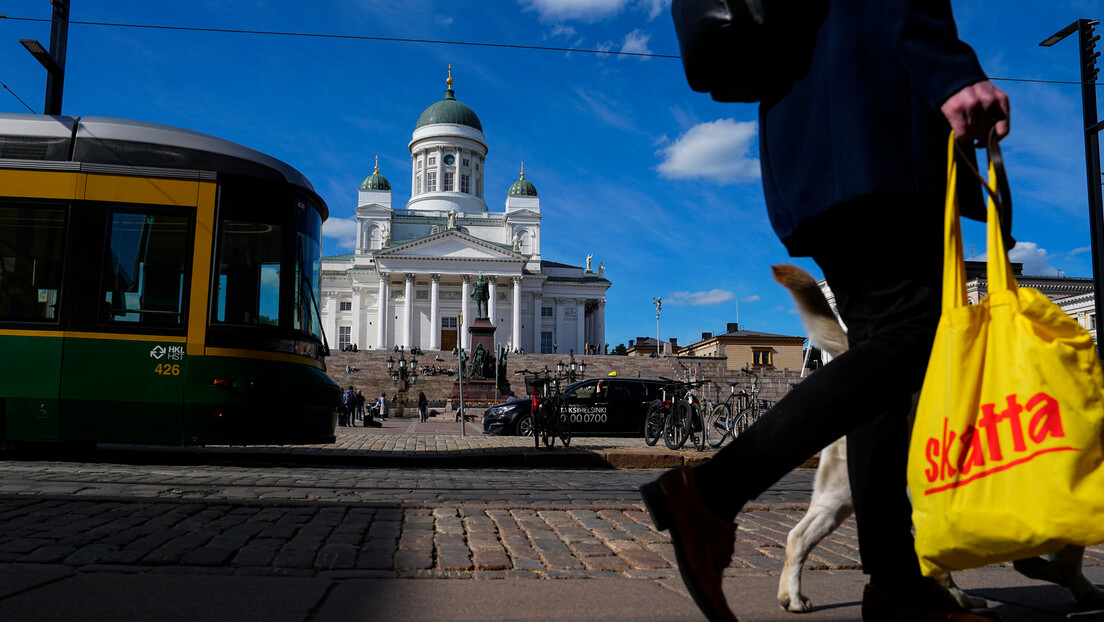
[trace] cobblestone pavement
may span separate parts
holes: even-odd
[[[383,430],[341,429],[335,446],[238,448],[188,448],[175,450],[176,461],[163,461],[165,451],[128,450],[90,455],[126,458],[112,461],[67,461],[0,459],[0,566],[23,568],[36,565],[88,572],[152,574],[256,575],[333,578],[465,578],[476,579],[629,578],[679,584],[668,534],[655,531],[637,496],[637,486],[656,477],[659,470],[390,467],[315,466],[311,452],[419,457],[461,451],[484,457],[498,450],[523,451],[545,456],[569,456],[568,452],[533,450],[530,438],[460,436],[458,423],[391,420]],[[776,576],[783,562],[785,534],[799,521],[811,495],[813,470],[799,468],[754,502],[742,513],[730,576]],[[853,520],[849,520],[814,551],[806,568],[813,572],[860,568]],[[575,439],[570,451],[590,451],[591,447],[669,457],[666,448],[645,448],[640,439]],[[301,464],[262,464],[252,460],[267,451],[301,459]],[[1104,547],[1094,547],[1086,553],[1086,565],[1104,566]],[[211,462],[224,452],[230,459]]]
[[[354,577],[543,578],[617,577],[660,579],[677,576],[668,536],[654,530],[636,495],[636,486],[655,477],[658,471],[571,470],[274,468],[190,465],[181,466],[9,461],[0,463],[0,563],[63,564],[80,570],[148,573],[181,572],[224,574]],[[812,471],[799,469],[743,512],[730,575],[773,574],[781,568],[785,535],[801,517],[811,491]],[[851,519],[813,553],[808,570],[854,569],[860,567]],[[1088,564],[1104,564],[1104,551],[1092,548],[1087,555]]]

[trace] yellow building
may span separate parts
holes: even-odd
[[[726,332],[722,334],[703,333],[701,341],[681,348],[678,353],[681,356],[710,357],[727,357],[727,369],[737,370],[748,364],[755,368],[764,368],[801,370],[803,365],[805,338],[800,336],[789,336],[739,329],[738,323],[729,323]]]

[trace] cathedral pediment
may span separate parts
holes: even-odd
[[[469,261],[524,262],[527,257],[500,245],[493,244],[455,230],[443,232],[375,251],[376,261],[413,260],[439,260],[443,259]]]

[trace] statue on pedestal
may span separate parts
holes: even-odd
[[[472,291],[469,297],[476,302],[476,319],[489,319],[488,314],[489,286],[489,281],[485,279],[481,272],[478,279],[472,285]]]

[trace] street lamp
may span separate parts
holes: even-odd
[[[27,50],[47,71],[47,79],[44,109],[45,115],[60,115],[63,91],[69,17],[69,0],[51,0],[52,10],[50,48],[48,52],[36,39],[20,39],[20,42]]]
[[[656,357],[659,357],[660,347],[660,319],[661,301],[661,297],[653,297],[653,303],[656,308],[657,335],[656,346]]]
[[[1084,132],[1090,218],[1090,240],[1092,257],[1095,312],[1097,318],[1104,317],[1101,313],[1104,308],[1104,288],[1101,281],[1104,276],[1104,220],[1101,213],[1104,205],[1101,188],[1101,169],[1099,145],[1099,132],[1104,126],[1097,119],[1096,81],[1099,70],[1096,66],[1096,59],[1102,54],[1094,49],[1100,36],[1093,33],[1098,20],[1079,19],[1041,42],[1040,46],[1049,47],[1078,31]],[[1104,357],[1104,342],[1097,339],[1098,352]]]

